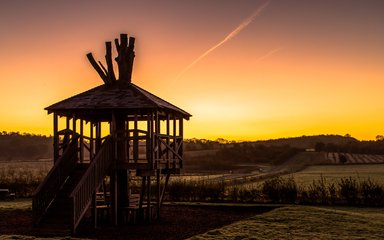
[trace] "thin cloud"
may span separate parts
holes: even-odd
[[[255,19],[269,4],[271,0],[269,0],[259,7],[253,12],[251,16],[250,16],[240,23],[241,24],[232,31],[222,40],[218,43],[209,49],[197,58],[177,75],[176,79],[178,79],[186,72],[198,62],[209,54],[216,49],[234,37],[238,34],[251,23],[255,20]]]
[[[274,54],[282,50],[283,48],[281,47],[279,48],[277,48],[272,50],[268,52],[264,55],[260,57],[256,60],[256,64],[257,63],[264,60],[265,59]]]

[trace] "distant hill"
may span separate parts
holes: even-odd
[[[360,142],[354,138],[349,136],[333,135],[316,135],[314,136],[306,136],[287,138],[283,138],[271,140],[260,141],[256,141],[255,143],[270,146],[282,146],[287,145],[291,147],[303,149],[309,149],[318,147],[319,143],[326,145],[332,144],[337,145],[342,145]]]

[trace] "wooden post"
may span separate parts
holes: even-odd
[[[160,200],[160,205],[162,205],[165,193],[166,188],[168,184],[170,176],[170,173],[167,173],[165,181],[161,195]]]
[[[166,126],[166,133],[167,137],[166,142],[169,147],[170,143],[170,117],[169,113],[167,113]],[[166,155],[167,160],[169,160],[169,152],[170,152],[167,148]]]
[[[183,119],[181,116],[179,119],[179,130],[180,144],[178,153],[183,159]],[[181,165],[178,167],[182,168],[183,167],[183,163],[181,159],[179,163]]]
[[[147,219],[150,224],[151,220],[151,215],[152,217],[151,210],[151,177],[149,176],[147,176]]]
[[[83,126],[84,122],[81,118],[80,123],[80,163],[83,163],[84,161],[84,139]]]
[[[72,120],[72,126],[73,134],[77,133],[76,132],[76,122],[77,120],[74,114],[73,113]],[[71,136],[74,137],[74,136],[75,135]]]
[[[160,126],[159,113],[157,112],[156,111],[155,116],[155,147],[154,149],[158,150],[155,153],[155,161],[157,162],[153,163],[156,165],[160,158],[161,150],[161,143],[159,137],[160,139]]]
[[[91,162],[93,160],[94,146],[94,133],[93,135],[94,126],[93,128],[94,123],[92,122],[90,122],[90,152],[89,157]]]
[[[53,162],[55,163],[59,157],[59,144],[58,127],[58,116],[55,112],[54,114],[53,128],[53,145],[54,149],[53,160],[54,160]]]
[[[96,124],[96,149],[95,153],[97,156],[97,152],[100,150],[101,144],[101,124],[102,123],[98,122]]]
[[[117,226],[118,224],[118,207],[117,184],[117,180],[116,171],[114,170],[112,170],[110,182],[111,191],[110,196],[111,194],[111,200],[112,216],[114,225]]]
[[[139,146],[138,129],[138,120],[137,115],[135,112],[134,119],[134,124],[133,141],[133,154],[134,162],[137,163],[139,156]]]
[[[147,162],[151,165],[153,165],[153,148],[154,150],[153,142],[154,144],[153,137],[153,113],[151,112],[147,117],[147,144],[146,142],[147,149],[146,154]]]
[[[140,197],[139,208],[140,218],[142,217],[143,205],[145,193],[146,185],[146,177],[144,176],[142,176],[142,181],[141,188]]]
[[[69,130],[70,130],[70,119],[67,115],[66,120],[66,129]]]
[[[92,197],[92,205],[93,209],[92,213],[94,222],[94,227],[96,230],[97,226],[97,206],[96,191],[95,191]]]
[[[73,114],[72,119],[72,141],[75,137],[77,128],[76,124],[77,120],[75,116],[75,114]],[[78,146],[77,145],[76,154],[78,160],[79,157]]]
[[[115,169],[117,181],[116,179],[116,188],[117,192],[116,196],[117,198],[116,202],[117,206],[117,218],[118,224],[124,223],[124,210],[127,205],[128,199],[128,180],[127,169]],[[125,134],[126,130],[125,114],[115,114],[115,125],[116,147],[117,145],[116,152],[116,157],[117,163],[126,163],[126,138]]]
[[[157,184],[157,204],[156,209],[157,211],[156,216],[158,220],[160,217],[160,212],[161,202],[160,204],[161,198],[161,184],[160,186],[161,177],[160,179],[161,170],[159,169],[156,170]]]
[[[174,116],[173,119],[173,138],[174,144],[173,149],[175,153],[177,150],[177,123],[176,116]],[[173,152],[173,159],[176,159],[176,156]]]

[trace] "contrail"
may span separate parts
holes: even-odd
[[[221,41],[209,49],[196,59],[179,73],[176,78],[177,79],[178,79],[187,71],[198,62],[217,48],[219,47],[234,37],[238,34],[246,27],[251,23],[252,23],[257,16],[267,7],[271,0],[269,0],[255,10],[250,17],[246,18],[243,22],[241,22],[239,26],[231,32]]]
[[[274,54],[279,51],[283,49],[281,46],[280,48],[278,48],[271,50],[264,55],[258,58],[255,62],[257,63]]]

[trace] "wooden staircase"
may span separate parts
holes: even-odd
[[[60,235],[65,236],[74,233],[85,213],[91,204],[92,198],[103,179],[107,174],[113,158],[113,146],[111,138],[107,138],[102,145],[100,149],[90,163],[77,163],[77,150],[78,138],[73,138],[69,146],[60,158],[56,162],[54,166],[43,181],[35,191],[32,206],[35,229],[38,234],[49,235]]]
[[[70,235],[72,230],[72,214],[73,210],[72,201],[70,195],[73,190],[81,179],[90,164],[80,164],[78,163],[73,171],[64,184],[46,212],[44,217],[39,224],[36,229],[40,234],[49,235],[61,235],[63,236]]]

